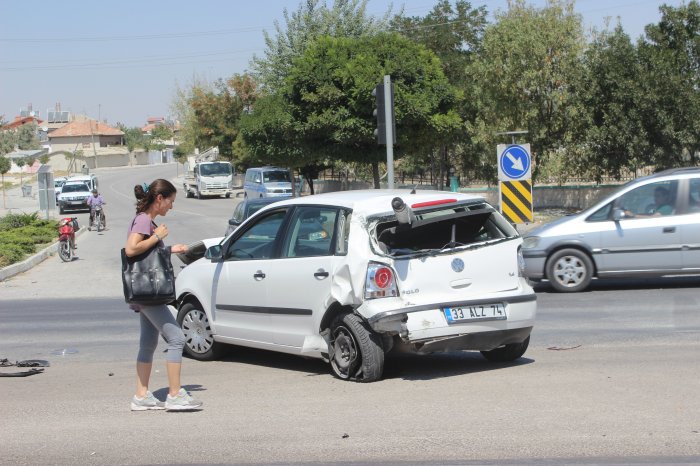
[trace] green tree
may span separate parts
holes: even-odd
[[[392,23],[393,29],[421,44],[436,54],[440,61],[443,71],[451,84],[460,90],[457,108],[463,120],[474,121],[479,112],[474,105],[479,100],[470,98],[476,92],[475,83],[467,78],[465,70],[473,61],[481,49],[484,31],[487,23],[485,7],[473,8],[468,1],[458,0],[453,4],[448,0],[440,0],[425,17],[395,17]],[[467,167],[473,169],[479,165],[479,152],[472,147],[470,135],[465,127],[461,127],[450,147],[445,147],[435,150],[417,152],[402,161],[401,166],[406,171],[423,173],[425,168],[437,165],[439,185],[448,173],[448,166],[454,166],[463,171]],[[434,154],[442,154],[435,161]]]
[[[188,153],[193,153],[198,144],[200,128],[191,103],[195,90],[200,90],[204,92],[212,89],[211,85],[203,80],[195,77],[191,82],[183,86],[177,85],[170,106],[171,112],[180,123],[180,130],[178,134],[178,144],[183,147],[183,150]]]
[[[0,156],[11,152],[15,150],[16,144],[16,139],[15,135],[13,131],[0,131]]]
[[[283,14],[285,25],[281,25],[277,20],[274,24],[276,34],[272,35],[264,31],[266,47],[263,57],[254,57],[251,63],[251,69],[255,80],[263,85],[267,92],[274,92],[283,86],[295,58],[301,56],[315,39],[322,36],[345,37],[357,37],[376,33],[387,28],[389,13],[379,20],[366,13],[367,0],[334,0],[332,7],[328,7],[325,1],[317,0],[303,0],[297,10],[291,13],[285,7]]]
[[[17,137],[17,145],[20,150],[33,150],[41,148],[41,144],[38,138],[37,133],[37,129],[38,127],[36,123],[28,123],[20,126],[17,132],[16,139]]]
[[[20,170],[20,187],[23,183],[23,172],[22,168],[26,165],[27,165],[27,158],[22,157],[16,160],[15,163],[19,168]]]
[[[640,164],[639,156],[645,151],[645,136],[639,104],[642,89],[639,84],[640,68],[636,49],[620,25],[617,25],[613,31],[606,30],[596,34],[584,57],[584,75],[578,90],[587,111],[586,123],[580,140],[585,146],[585,152],[577,168],[599,182],[605,174],[619,178],[625,168],[634,169]]]
[[[137,147],[142,147],[144,136],[142,131],[140,128],[136,127],[129,128],[120,123],[119,128],[124,134],[124,139],[127,149],[130,153],[134,151]]]
[[[246,145],[254,155],[297,168],[322,164],[329,160],[368,163],[372,166],[375,187],[379,187],[379,163],[385,160],[385,147],[378,145],[374,133],[376,119],[372,114],[374,102],[371,92],[385,74],[391,75],[395,90],[395,109],[397,133],[396,158],[400,158],[406,150],[428,140],[437,141],[446,138],[460,126],[461,121],[452,107],[455,101],[455,93],[442,72],[439,61],[431,51],[397,34],[381,34],[356,38],[322,37],[308,47],[305,53],[294,61],[281,94],[260,99],[253,113],[245,118],[242,130]]]
[[[6,208],[6,199],[5,188],[4,175],[9,171],[11,167],[11,163],[9,159],[3,155],[0,154],[0,181],[2,185],[3,195],[3,208]]]
[[[585,43],[580,15],[574,13],[573,0],[551,0],[545,8],[536,8],[526,5],[523,0],[512,0],[507,11],[496,13],[496,22],[485,29],[482,53],[468,69],[468,78],[478,85],[471,96],[481,115],[468,128],[475,142],[485,150],[484,157],[493,157],[493,150],[497,142],[510,142],[509,138],[499,137],[495,133],[513,130],[528,130],[526,138],[532,144],[534,164],[533,178],[546,167],[548,157],[555,155],[574,141],[574,136],[580,132],[577,127],[583,120],[584,111],[579,97],[573,90],[582,73],[581,59]]]
[[[640,110],[644,116],[644,125],[649,143],[646,162],[658,168],[664,168],[685,165],[700,149],[700,4],[696,0],[691,1],[676,8],[666,5],[660,7],[662,17],[659,23],[649,25],[645,28],[646,36],[638,44],[640,60],[643,71],[640,77],[643,88]]]
[[[163,150],[167,147],[165,141],[172,139],[173,135],[173,131],[167,126],[163,124],[157,124],[151,132],[151,138],[153,141],[155,150]]]

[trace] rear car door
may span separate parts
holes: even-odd
[[[691,178],[687,180],[688,185],[687,200],[687,204],[684,215],[680,216],[679,221],[679,228],[681,228],[681,240],[683,245],[682,256],[682,262],[684,270],[689,271],[700,271],[700,178]]]
[[[270,269],[266,277],[267,285],[267,302],[275,344],[297,348],[302,348],[306,336],[318,334],[318,323],[330,303],[334,269],[341,256],[336,256],[336,231],[339,223],[344,224],[345,213],[336,207],[298,206],[290,216],[289,226],[282,245],[280,257]]]

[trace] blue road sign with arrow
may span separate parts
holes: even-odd
[[[498,172],[500,181],[506,181],[524,179],[531,179],[531,167],[530,144],[514,145],[509,145],[501,144],[497,146],[498,158]]]

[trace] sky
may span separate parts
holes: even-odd
[[[22,110],[33,109],[42,120],[60,103],[61,110],[88,116],[112,124],[123,123],[130,127],[145,125],[148,117],[173,117],[172,104],[177,87],[184,88],[196,78],[211,81],[247,71],[254,55],[262,56],[265,49],[263,31],[273,32],[276,19],[284,27],[283,10],[295,11],[302,0],[269,0],[247,1],[213,0],[122,0],[117,2],[71,0],[67,2],[3,2],[0,18],[0,115],[10,122]],[[582,15],[586,30],[604,27],[609,17],[614,25],[618,18],[626,32],[635,40],[644,33],[644,26],[660,21],[659,5],[665,4],[679,8],[684,0],[577,0],[576,11]],[[401,6],[407,16],[425,16],[438,1],[425,0],[368,0],[367,12],[380,17],[391,8],[395,13]],[[472,7],[485,5],[490,15],[507,7],[507,0],[471,0]],[[546,5],[546,0],[529,0],[528,4],[540,7]]]

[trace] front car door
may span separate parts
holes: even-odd
[[[624,210],[625,215],[618,221],[610,220],[601,224],[600,247],[600,258],[598,276],[613,275],[619,272],[647,272],[679,270],[681,266],[681,234],[677,225],[678,214],[676,197],[679,191],[679,183],[676,179],[645,184],[620,195],[614,202],[613,207]]]
[[[287,209],[283,208],[263,214],[249,225],[245,226],[243,231],[237,231],[224,245],[223,261],[215,274],[212,286],[215,293],[213,314],[218,335],[250,342],[273,343],[273,338],[269,330],[269,314],[267,307],[268,270],[275,257],[284,226]]]

